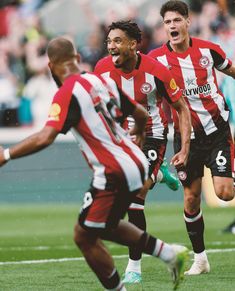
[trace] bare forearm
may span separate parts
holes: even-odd
[[[188,106],[182,96],[177,102],[172,104],[172,105],[177,112],[178,113],[179,123],[181,138],[181,151],[188,154],[190,145],[191,131],[191,115]]]
[[[54,140],[58,134],[58,133],[54,128],[49,126],[45,126],[42,130],[37,133],[34,134],[25,139],[21,142],[7,149],[0,148],[0,166],[3,165],[11,159],[14,159],[29,155],[39,151],[45,148],[51,144]]]
[[[230,68],[222,71],[222,72],[231,77],[235,79],[235,66],[231,66]]]
[[[181,138],[181,151],[182,151],[188,154],[190,145],[191,129],[191,119],[190,114],[188,108],[185,110],[183,110],[178,113],[179,115],[179,122]]]
[[[11,159],[14,159],[32,154],[41,150],[49,145],[50,143],[49,144],[43,140],[41,138],[40,132],[35,134],[34,134],[21,142],[13,146],[9,149],[10,151],[10,155]]]

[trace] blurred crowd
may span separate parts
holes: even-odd
[[[50,76],[47,66],[48,62],[45,52],[48,41],[56,35],[50,34],[42,21],[39,11],[47,4],[56,0],[1,0],[0,5],[0,127],[14,126],[30,126],[34,124],[41,124],[45,122],[51,100],[56,87]],[[133,1],[126,3],[120,2],[118,7],[107,9],[104,19],[99,18],[88,0],[76,0],[80,10],[90,22],[91,30],[87,35],[83,43],[76,43],[76,37],[68,32],[67,36],[73,39],[82,57],[81,69],[85,71],[91,71],[98,60],[107,54],[105,42],[108,25],[115,21],[122,19],[131,19],[138,23],[142,31],[142,42],[139,48],[141,52],[146,53],[167,41],[159,11],[161,4],[156,1],[149,8],[145,17],[140,17],[138,6],[134,6]],[[207,1],[188,1],[191,8],[191,35],[212,41],[220,44],[230,58],[235,62],[235,6],[234,1],[225,0]],[[232,119],[235,124],[235,102],[231,102],[235,88],[235,81],[228,77],[219,76],[220,86],[225,95],[232,112]]]

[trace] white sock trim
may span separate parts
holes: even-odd
[[[131,203],[129,207],[129,209],[136,210],[144,210],[144,205],[139,204],[135,203]]]
[[[202,210],[200,210],[199,214],[196,216],[192,218],[188,218],[187,215],[186,217],[184,213],[184,220],[189,223],[195,222],[195,221],[199,220],[202,216]]]

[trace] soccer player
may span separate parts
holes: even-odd
[[[169,41],[161,47],[150,52],[149,55],[158,60],[168,67],[174,76],[178,85],[183,90],[185,99],[191,112],[192,124],[192,128],[190,150],[188,162],[186,167],[178,170],[178,175],[184,187],[184,218],[188,234],[191,241],[194,253],[194,262],[191,267],[186,273],[188,275],[197,275],[210,272],[210,267],[205,250],[204,239],[204,224],[202,212],[200,207],[201,199],[201,190],[204,165],[210,168],[213,180],[214,189],[217,196],[224,201],[228,201],[234,198],[233,180],[232,175],[234,168],[234,146],[228,121],[229,117],[229,111],[223,95],[218,88],[215,71],[216,69],[234,78],[235,78],[235,68],[219,46],[211,42],[190,37],[188,30],[190,25],[189,12],[187,4],[181,1],[167,1],[161,8],[160,13],[163,19],[164,25]],[[179,134],[178,119],[174,113],[175,134],[174,145],[176,154],[180,150],[181,139]]]
[[[106,290],[126,290],[115,267],[111,256],[102,242],[105,239],[129,246],[135,246],[145,253],[159,258],[166,263],[171,272],[175,289],[181,280],[187,250],[184,246],[170,245],[139,229],[130,223],[122,220],[133,198],[141,188],[147,176],[148,167],[146,157],[139,148],[126,135],[122,128],[114,121],[132,113],[136,123],[129,134],[135,134],[139,143],[143,138],[147,114],[144,108],[126,96],[118,93],[116,85],[112,79],[108,83],[100,76],[90,73],[80,74],[78,65],[79,57],[72,43],[63,37],[59,37],[50,41],[47,50],[50,70],[59,88],[53,99],[50,113],[45,126],[41,131],[30,136],[21,142],[7,149],[0,148],[0,166],[13,159],[32,154],[49,146],[55,139],[59,133],[64,134],[71,129],[88,163],[94,171],[91,188],[85,194],[81,212],[74,230],[74,239],[77,245],[81,250],[89,266],[94,272]]]
[[[179,115],[182,137],[182,146],[180,151],[172,158],[172,162],[176,167],[180,167],[186,164],[189,146],[191,128],[189,111],[182,97],[182,93],[177,86],[170,72],[160,63],[141,53],[137,52],[137,46],[141,41],[141,31],[136,23],[129,21],[120,21],[110,24],[107,37],[107,48],[110,55],[100,60],[95,67],[95,71],[105,77],[111,77],[116,83],[119,88],[124,91],[133,99],[145,107],[149,115],[146,128],[146,140],[142,149],[148,159],[149,165],[149,177],[144,187],[141,192],[132,202],[128,211],[129,221],[146,231],[146,222],[144,212],[144,203],[148,190],[153,187],[158,177],[159,168],[162,163],[166,149],[168,128],[166,118],[162,106],[162,98],[164,98],[175,108]],[[125,274],[124,282],[129,283],[137,283],[141,282],[141,251],[135,248],[130,248],[129,253],[129,259]],[[132,117],[128,117],[128,127],[130,128],[134,125]]]

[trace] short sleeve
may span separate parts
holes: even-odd
[[[52,127],[59,132],[64,133],[68,132],[68,124],[69,116],[71,116],[71,104],[73,108],[74,106],[72,101],[72,97],[71,90],[66,86],[62,86],[58,91],[54,97],[50,108],[49,115],[47,120],[46,125]],[[72,122],[69,127],[69,129],[72,125]],[[65,129],[66,126],[66,131]]]

